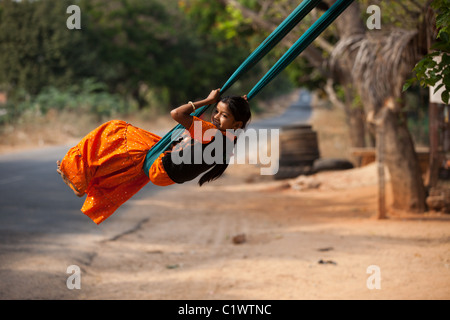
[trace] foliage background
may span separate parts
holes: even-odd
[[[27,110],[45,113],[51,109],[93,113],[100,118],[120,114],[127,114],[144,110],[153,114],[164,113],[181,103],[206,96],[210,90],[221,86],[264,36],[251,28],[239,14],[214,1],[112,0],[52,0],[24,1],[0,0],[0,92],[5,92],[9,100],[3,108],[7,110],[0,118],[1,123],[11,123]],[[265,62],[237,83],[229,94],[245,94],[273,61],[268,58]],[[264,98],[283,93],[293,87],[288,73],[277,80],[260,95]],[[81,30],[69,30],[66,26],[66,21],[70,14],[66,13],[67,7],[75,3],[81,8]],[[299,70],[291,70],[295,74]]]
[[[24,1],[0,0],[0,91],[8,96],[7,104],[1,106],[0,125],[16,122],[24,113],[45,114],[50,110],[90,113],[100,121],[108,117],[141,114],[151,116],[165,114],[171,109],[186,101],[204,97],[211,89],[220,87],[252,50],[258,46],[271,31],[266,28],[260,28],[237,7],[228,5],[226,1],[196,0],[52,0]],[[301,56],[258,95],[258,99],[265,100],[281,95],[298,86],[321,92],[326,82],[325,76]],[[417,141],[427,144],[427,92],[411,81],[412,86],[405,95],[410,126]],[[410,9],[415,7],[407,1],[375,1],[359,0],[363,9],[373,2],[381,7],[383,31],[392,27],[417,28],[417,22]],[[275,27],[299,2],[288,0],[270,1],[240,0],[235,2],[250,11],[260,13],[259,19]],[[245,94],[285,51],[289,43],[282,43],[271,52],[252,70],[231,88],[229,94]],[[66,28],[67,6],[77,4],[81,10],[81,30],[70,30]],[[320,12],[313,10],[292,33],[294,40],[315,20]],[[440,19],[442,30],[439,34],[440,43],[448,41],[448,8]],[[333,24],[321,37],[329,44],[334,45],[339,37]],[[320,43],[314,43],[321,60],[325,60],[330,52],[321,48]],[[435,6],[445,7],[449,0],[434,0]],[[357,95],[354,101],[355,107],[362,108],[363,101]],[[342,88],[336,87],[338,97],[343,98]],[[257,99],[252,105],[255,111],[260,110]],[[368,15],[361,12],[362,20]],[[422,65],[431,63],[425,59]],[[415,72],[422,70],[419,64]]]

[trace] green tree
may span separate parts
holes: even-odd
[[[208,33],[197,26],[197,21],[192,20],[187,16],[183,5],[173,1],[151,0],[99,0],[87,1],[80,3],[91,25],[91,35],[97,45],[101,62],[97,67],[97,76],[99,80],[108,84],[112,91],[118,91],[134,97],[142,108],[146,106],[145,94],[147,87],[160,92],[167,92],[168,102],[172,105],[204,95],[212,88],[219,86],[222,79],[235,67],[228,62],[237,58],[240,51],[216,37],[211,37]]]
[[[228,57],[229,65],[235,70],[240,64],[287,16],[297,4],[291,1],[284,1],[222,0],[217,1],[203,0],[185,0],[184,5],[186,14],[192,21],[196,21],[197,27],[201,34],[207,35],[210,39],[221,44],[220,55]],[[301,86],[315,89],[324,79],[320,73],[302,57],[299,57],[266,87],[260,92],[255,100],[271,98],[287,92],[296,86]],[[276,62],[293,42],[300,36],[304,26],[299,25],[277,46],[270,52],[255,66],[245,74],[231,89],[238,94],[247,93]],[[233,53],[231,56],[225,52],[227,47],[232,46]],[[313,19],[306,16],[304,25],[306,25]],[[232,74],[228,71],[227,77]]]
[[[402,89],[405,91],[414,83],[419,82],[421,86],[425,87],[429,86],[434,87],[439,81],[443,81],[434,89],[437,91],[443,87],[444,89],[441,94],[442,101],[448,104],[450,100],[450,31],[449,27],[450,15],[450,0],[434,0],[431,6],[436,12],[436,25],[437,33],[435,41],[431,48],[432,52],[428,54],[417,63],[413,70],[415,76],[407,81]],[[440,62],[434,59],[440,56]]]
[[[234,43],[199,27],[204,21],[192,19],[186,12],[182,2],[154,0],[79,0],[74,2],[81,7],[81,30],[70,30],[65,26],[68,15],[65,9],[75,1],[65,0],[14,1],[10,0],[0,0],[0,88],[7,90],[10,97],[16,96],[22,100],[28,95],[35,96],[46,87],[61,89],[72,88],[74,84],[81,84],[87,79],[106,84],[109,92],[121,94],[125,98],[132,97],[142,109],[147,106],[149,92],[161,96],[160,100],[166,104],[176,105],[186,100],[204,96],[212,88],[220,86],[233,71],[237,64],[245,58],[247,51],[236,47]]]
[[[18,89],[22,89],[31,94],[36,94],[44,87],[48,86],[63,87],[73,83],[75,79],[92,76],[93,66],[97,57],[91,53],[89,43],[81,30],[69,30],[66,26],[66,20],[68,16],[65,9],[74,1],[64,0],[17,1],[3,0],[0,4],[0,85],[13,95]]]

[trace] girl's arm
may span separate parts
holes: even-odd
[[[182,105],[175,109],[171,110],[171,117],[176,121],[182,125],[188,130],[192,124],[193,118],[191,114],[194,110],[193,104],[196,109],[206,105],[210,105],[215,103],[219,101],[220,95],[220,89],[216,89],[211,91],[211,92],[206,99],[200,100],[195,102],[189,103]]]

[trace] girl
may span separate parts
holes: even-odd
[[[189,102],[171,111],[172,118],[187,129],[180,139],[174,142],[168,150],[160,155],[152,165],[148,173],[144,173],[143,166],[148,150],[161,139],[159,136],[119,120],[110,121],[95,129],[85,137],[74,147],[69,150],[62,161],[57,161],[57,171],[61,176],[63,180],[74,192],[79,197],[87,195],[81,211],[92,219],[97,225],[109,217],[114,211],[135,194],[150,181],[156,185],[163,186],[190,181],[203,174],[199,181],[200,185],[214,180],[220,177],[227,167],[230,154],[223,154],[223,162],[210,163],[194,161],[174,161],[174,155],[179,159],[195,159],[195,151],[200,146],[202,151],[219,137],[223,140],[224,146],[235,143],[236,137],[229,130],[244,129],[251,117],[250,109],[246,96],[240,97],[227,97],[220,100],[220,88],[212,91],[207,98],[196,102]],[[211,117],[211,122],[207,122],[190,114],[195,110],[206,105],[218,103]],[[213,129],[220,135],[210,138],[204,138],[204,131]],[[194,132],[194,128],[201,128],[201,132]],[[226,147],[221,150],[232,150],[232,148]]]

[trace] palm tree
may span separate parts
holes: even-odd
[[[408,130],[401,104],[402,86],[416,63],[426,51],[428,38],[424,32],[430,29],[428,25],[414,28],[409,24],[407,29],[392,28],[388,32],[368,31],[362,18],[362,10],[365,0],[356,1],[335,21],[336,31],[334,37],[340,39],[334,46],[323,37],[319,37],[315,42],[315,46],[310,46],[303,53],[304,58],[328,79],[325,89],[333,103],[341,106],[346,112],[353,147],[364,147],[367,128],[372,126],[372,140],[374,135],[374,123],[365,121],[368,114],[370,119],[376,119],[384,133],[385,163],[390,172],[393,189],[394,207],[411,211],[423,212],[425,208],[425,197],[426,193],[412,138]],[[269,19],[261,19],[264,15],[264,8],[276,8],[276,1],[270,0],[263,1],[261,12],[254,12],[244,6],[237,0],[220,0],[226,5],[231,5],[237,8],[259,28],[266,30],[273,30],[274,26]],[[428,7],[424,0],[407,0],[403,1],[385,1],[393,7],[398,6],[408,15],[409,22],[423,21],[427,25],[427,19],[418,19]],[[340,85],[344,92],[344,101],[340,101],[335,93],[333,84]],[[364,104],[363,108],[354,108],[352,104],[356,95],[360,96]],[[318,9],[325,10],[335,2],[335,0],[323,0]],[[390,13],[396,18],[404,18],[394,10]],[[370,0],[371,4],[382,4],[381,0]],[[284,0],[283,4],[294,6],[294,2]],[[327,54],[322,54],[321,50]]]
[[[418,160],[415,150],[413,140],[408,130],[402,102],[402,88],[406,80],[411,74],[413,67],[427,51],[427,36],[429,27],[412,30],[407,30],[396,28],[392,29],[387,32],[367,32],[363,34],[354,34],[340,39],[333,52],[330,62],[332,68],[343,68],[350,73],[352,82],[356,86],[363,102],[368,121],[372,125],[372,129],[382,133],[383,141],[377,141],[383,145],[385,153],[385,163],[390,173],[393,190],[394,208],[411,211],[422,212],[426,211],[426,190],[424,185]]]

